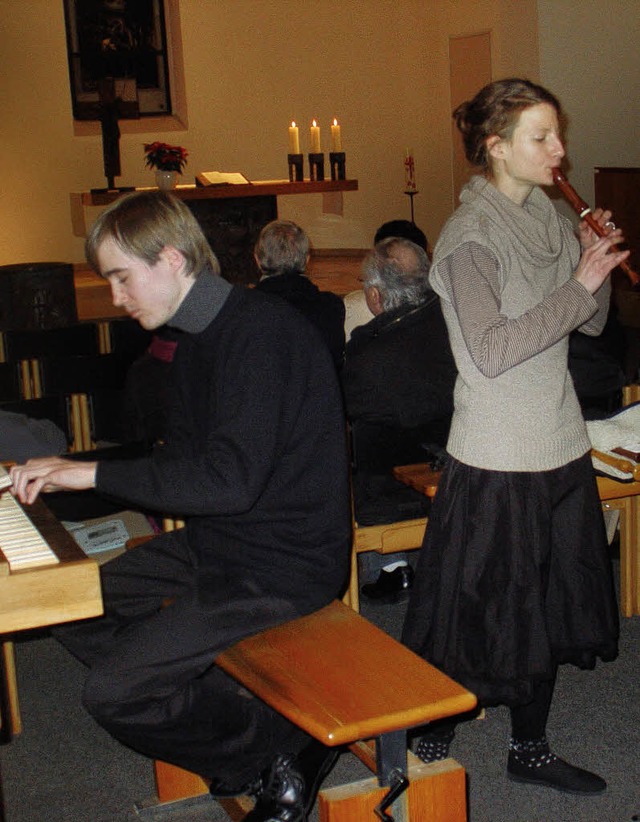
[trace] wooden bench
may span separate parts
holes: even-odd
[[[347,746],[377,777],[321,790],[318,801],[321,822],[368,822],[377,818],[375,808],[390,800],[389,789],[395,787],[401,795],[390,805],[388,818],[401,822],[428,820],[432,822],[463,822],[467,819],[465,775],[463,768],[452,759],[426,765],[407,752],[407,730],[431,721],[472,710],[476,705],[475,696],[412,652],[343,603],[335,601],[323,609],[241,641],[217,657],[216,663],[269,705],[327,746]],[[172,802],[197,793],[208,793],[204,780],[165,763],[155,763],[159,802]],[[241,820],[253,804],[247,797],[220,802],[233,820]],[[408,775],[409,788],[403,792],[401,774]],[[141,815],[154,804],[137,808]]]

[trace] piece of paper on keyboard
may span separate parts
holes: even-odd
[[[4,490],[12,485],[12,481],[10,476],[6,469],[0,463],[0,490]]]

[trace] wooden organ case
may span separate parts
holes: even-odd
[[[611,210],[613,214],[613,219],[623,231],[626,243],[631,250],[629,262],[632,268],[638,272],[640,265],[640,168],[626,167],[595,167],[594,172],[595,202],[596,206]]]
[[[0,495],[0,743],[9,742],[14,732],[21,730],[11,635],[16,632],[100,615],[103,611],[98,562],[86,555],[41,499],[24,509],[6,489],[8,477],[4,467],[0,466]],[[0,822],[5,819],[0,782]]]

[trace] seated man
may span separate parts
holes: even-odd
[[[429,260],[425,250],[408,239],[393,237],[378,243],[363,263],[365,297],[374,319],[354,330],[347,345],[342,381],[347,413],[352,429],[353,457],[353,490],[356,521],[362,526],[424,516],[428,510],[428,499],[393,479],[391,471],[394,465],[425,461],[445,447],[453,406],[453,392],[456,370],[438,297],[428,284]],[[363,586],[362,593],[373,598],[396,598],[410,588],[412,572],[406,561],[402,559],[383,567],[377,582]]]
[[[101,567],[105,616],[56,629],[57,636],[89,669],[83,696],[86,708],[113,737],[143,754],[186,768],[208,779],[214,796],[253,792],[258,799],[246,822],[303,822],[336,755],[247,692],[213,663],[218,653],[244,637],[321,608],[345,589],[349,563],[350,521],[343,406],[334,366],[325,347],[317,345],[314,329],[284,301],[269,300],[257,291],[233,286],[219,276],[219,265],[189,208],[169,193],[153,191],[122,196],[99,216],[86,241],[88,262],[110,282],[114,304],[123,308],[145,328],[155,329],[166,323],[180,334],[171,372],[171,404],[165,442],[140,459],[82,462],[53,457],[30,461],[11,470],[14,495],[27,504],[52,487],[68,489],[94,488],[128,503],[185,519],[187,527],[161,535]]]
[[[374,246],[388,237],[403,237],[410,240],[423,249],[429,254],[427,237],[421,229],[412,221],[401,219],[395,219],[384,223],[376,231],[373,242]],[[366,323],[374,317],[368,307],[363,288],[349,292],[343,299],[345,306],[345,327],[346,342],[350,339],[352,331],[357,327]]]
[[[293,222],[285,220],[277,220],[269,223],[262,230],[256,245],[254,256],[262,276],[256,286],[257,290],[284,298],[306,317],[316,327],[328,347],[337,368],[341,367],[344,355],[345,337],[344,329],[345,307],[341,298],[333,293],[320,291],[316,285],[309,280],[305,273],[309,261],[310,247],[309,239],[303,229]]]

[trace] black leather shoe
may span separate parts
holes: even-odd
[[[255,780],[240,787],[233,787],[216,779],[212,779],[209,785],[209,792],[215,799],[232,798],[243,796],[256,796],[260,791],[262,787],[261,777],[257,777]]]
[[[507,773],[510,780],[550,787],[563,792],[578,794],[598,794],[606,790],[607,785],[605,780],[593,773],[570,764],[551,753],[542,761],[529,762],[522,758],[514,751],[509,751]]]
[[[262,787],[258,794],[255,808],[244,818],[244,822],[306,822],[315,802],[322,782],[332,769],[339,755],[338,750],[313,742],[296,757],[290,754],[279,754],[262,775]]]
[[[373,583],[363,585],[361,589],[362,594],[368,598],[376,600],[385,600],[391,602],[397,601],[406,596],[413,585],[414,571],[410,565],[404,565],[398,567],[392,571],[381,570],[377,580]]]

